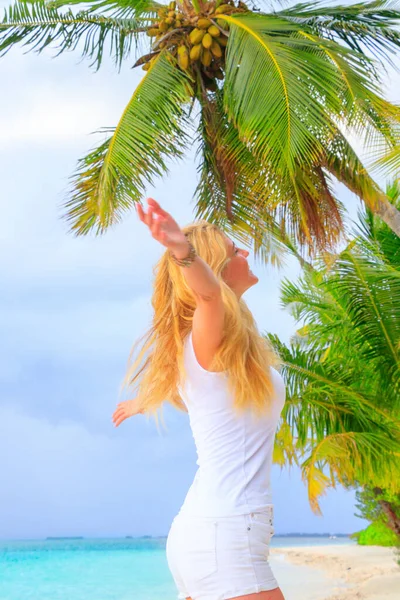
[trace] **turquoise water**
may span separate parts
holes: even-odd
[[[165,552],[166,537],[161,538],[50,540],[0,541],[0,600],[177,600],[175,586],[168,568]],[[348,538],[339,538],[331,540],[327,537],[311,537],[303,538],[274,536],[271,546],[275,547],[331,544],[336,545],[352,543]]]

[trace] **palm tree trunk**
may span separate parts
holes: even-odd
[[[386,515],[388,523],[387,523],[391,530],[400,538],[400,516],[397,515],[390,502],[383,499],[379,498],[383,493],[382,489],[378,487],[374,487],[373,490],[378,502],[379,503],[384,514]]]
[[[293,256],[295,256],[303,269],[308,269],[313,271],[315,270],[312,264],[305,259],[301,255],[298,251],[295,245],[288,235],[277,228],[277,236],[279,236],[282,242]]]
[[[392,204],[388,200],[385,196],[379,196],[377,208],[373,211],[388,225],[388,227],[400,237],[400,211]]]

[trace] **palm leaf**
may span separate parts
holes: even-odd
[[[223,111],[223,90],[218,89],[211,100],[205,95],[201,102],[202,106],[197,139],[202,160],[199,167],[200,179],[194,195],[197,201],[195,217],[211,220],[246,244],[253,242],[255,257],[278,266],[282,265],[286,251],[297,257],[302,264],[306,263],[301,253],[304,248],[297,249],[295,239],[302,236],[301,217],[297,209],[298,197],[290,182],[286,182],[273,173],[268,164],[262,165],[241,140],[237,131]],[[299,192],[302,202],[307,208],[308,227],[317,241],[324,247],[335,243],[342,228],[342,216],[344,209],[339,200],[334,196],[326,177],[318,166],[296,166],[296,180],[300,183]]]
[[[328,435],[314,447],[309,457],[300,465],[303,479],[308,484],[308,494],[311,507],[316,514],[322,514],[318,501],[318,497],[324,494],[327,487],[331,484],[332,480],[324,475],[323,468],[327,463],[339,484],[347,486],[350,482],[365,482],[373,481],[374,485],[381,486],[392,492],[398,491],[398,483],[400,475],[400,430],[395,423],[390,435],[385,436],[374,432],[344,432]]]
[[[211,100],[205,93],[201,99],[201,109],[197,137],[198,146],[197,155],[202,158],[197,169],[201,177],[193,195],[197,200],[195,217],[212,221],[246,245],[253,241],[255,257],[279,266],[287,249],[296,252],[287,233],[275,223],[272,215],[268,213],[268,202],[272,194],[271,188],[265,185],[263,191],[259,187],[258,182],[265,172],[243,142],[239,138],[238,131],[232,126],[223,110],[223,93],[219,89]],[[262,221],[263,227],[258,226]]]
[[[322,277],[313,272],[305,273],[297,285],[286,281],[282,285],[282,304],[290,308],[295,319],[313,323],[308,336],[308,343],[314,342],[322,353],[321,338],[328,344],[335,344],[336,354],[341,353],[346,356],[346,347],[352,347],[355,354],[363,363],[373,364],[377,386],[388,385],[393,393],[390,401],[395,406],[399,405],[400,373],[399,347],[400,331],[400,275],[395,263],[390,265],[389,261],[400,254],[399,239],[387,228],[378,238],[367,240],[361,236],[337,257],[333,265]],[[385,241],[382,251],[380,246],[384,237]]]
[[[385,197],[384,193],[368,173],[362,162],[348,141],[338,128],[328,144],[326,157],[322,164],[339,182],[344,184],[354,193],[362,199],[371,209],[376,209],[377,203],[380,197]]]
[[[310,504],[315,512],[321,512],[318,500],[328,487],[339,483],[347,487],[372,482],[385,488],[398,489],[400,444],[400,430],[398,418],[400,392],[400,277],[399,273],[400,239],[367,208],[357,228],[357,235],[339,255],[332,257],[328,267],[322,259],[317,268],[304,272],[297,282],[284,281],[282,285],[282,303],[302,325],[288,347],[275,336],[268,336],[283,361],[282,371],[287,387],[287,400],[282,415],[283,426],[289,425],[293,438],[291,449],[296,449],[303,478],[308,485]],[[396,209],[400,202],[400,187],[395,183],[387,188],[387,194]],[[280,449],[278,458],[285,456]]]
[[[89,0],[86,2],[83,0],[50,0],[46,3],[56,8],[59,8],[65,6],[75,6],[81,4],[85,4],[87,12],[100,11],[102,12],[120,10],[125,14],[129,14],[132,16],[138,16],[143,13],[149,12],[153,12],[166,5],[152,0]],[[41,0],[22,0],[25,2],[36,3]]]
[[[83,41],[83,45],[79,47],[83,57],[95,58],[90,66],[96,65],[96,71],[100,68],[106,46],[109,45],[109,53],[114,59],[116,66],[120,69],[123,59],[130,55],[133,42],[136,49],[139,45],[139,33],[151,24],[151,20],[156,14],[154,9],[142,10],[138,15],[127,18],[119,18],[112,16],[95,15],[90,11],[81,11],[75,14],[70,10],[60,13],[58,9],[42,0],[38,0],[31,4],[19,2],[5,9],[5,14],[3,20],[0,24],[0,57],[5,55],[12,46],[20,43],[24,46],[31,46],[30,50],[34,50],[39,53],[49,46],[58,42],[58,53],[54,56],[59,56],[63,51],[74,50]]]
[[[150,0],[89,0],[86,2],[83,0],[47,0],[46,5],[50,8],[59,8],[67,6],[77,6],[83,4],[85,5],[85,12],[91,13],[96,12],[103,14],[112,10],[114,16],[127,17],[138,17],[149,12],[154,12],[166,5]],[[26,4],[40,4],[43,0],[18,0]]]
[[[381,485],[386,481],[386,477],[394,475],[400,451],[400,432],[398,420],[393,418],[390,412],[380,407],[385,390],[374,381],[375,372],[356,357],[357,351],[335,341],[329,353],[324,352],[320,332],[319,344],[303,349],[292,343],[290,348],[279,342],[275,336],[269,336],[284,361],[283,372],[287,385],[287,399],[282,414],[282,428],[289,426],[293,438],[288,455],[295,449],[298,457],[297,461],[302,471],[302,476],[308,487],[310,504],[315,513],[321,514],[318,498],[325,493],[327,487],[335,487],[336,482],[346,486],[355,484],[355,479],[363,481],[374,481],[378,471]],[[330,472],[329,478],[324,472],[327,467]],[[341,357],[342,351],[347,353]],[[283,454],[279,451],[278,458]]]
[[[251,148],[252,152],[287,171],[293,168],[294,158],[302,153],[306,161],[316,159],[321,148],[321,142],[317,140],[308,126],[314,126],[316,131],[320,130],[324,109],[316,102],[311,102],[310,95],[313,85],[318,93],[338,112],[340,105],[338,94],[343,86],[338,73],[313,42],[293,35],[299,29],[271,16],[248,14],[232,17],[222,16],[230,25],[230,35],[226,63],[226,78],[224,92],[225,109],[241,136]],[[298,113],[299,106],[306,107],[310,113],[306,123]],[[304,85],[298,85],[303,79]]]
[[[192,83],[184,72],[177,69],[172,59],[163,50],[156,59],[134,92],[112,136],[87,156],[79,161],[77,172],[73,177],[72,197],[63,205],[68,209],[65,218],[73,223],[71,229],[78,234],[87,234],[92,227],[97,227],[97,233],[105,231],[107,227],[118,221],[123,212],[140,200],[145,189],[145,183],[153,184],[153,176],[160,176],[167,173],[166,158],[181,158],[188,148],[190,124],[185,113],[184,106],[191,99]]]
[[[360,359],[354,358],[346,359],[333,343],[330,353],[322,359],[325,348],[317,348],[315,344],[304,349],[292,342],[290,348],[278,342],[279,352],[283,359],[282,372],[287,382],[288,402],[284,409],[284,418],[294,428],[301,444],[306,445],[311,441],[317,441],[326,435],[339,430],[374,431],[378,428],[384,432],[384,424],[390,417],[385,409],[377,406],[375,394],[379,386],[358,384],[354,379],[362,368]],[[364,366],[364,381],[368,374]]]
[[[333,198],[331,186],[321,169],[327,141],[335,136],[338,119],[356,132],[369,128],[371,142],[375,131],[389,139],[392,135],[391,129],[400,117],[400,111],[378,98],[376,84],[367,74],[357,53],[342,48],[336,43],[318,38],[304,31],[296,24],[289,23],[270,15],[257,15],[245,13],[238,16],[220,16],[230,24],[230,36],[226,61],[226,78],[224,88],[224,107],[229,119],[238,130],[240,138],[268,172],[269,181],[279,182],[280,195],[274,199],[281,210],[291,214],[291,233],[303,244],[311,245],[316,239],[320,249],[337,243],[339,234],[343,228],[338,200]],[[322,198],[331,219],[324,217],[323,210],[317,210]]]
[[[395,269],[400,270],[400,239],[385,222],[376,218],[373,212],[367,207],[363,210],[358,210],[358,222],[353,233],[362,241],[362,245],[366,252],[368,251],[372,256],[379,256],[380,261]],[[400,183],[397,179],[386,186],[386,195],[395,210],[400,210]]]
[[[400,142],[393,148],[389,148],[385,147],[384,152],[382,152],[380,157],[374,162],[373,166],[381,172],[385,171],[390,173],[399,177],[400,169]]]
[[[325,37],[345,43],[349,48],[368,55],[372,55],[381,60],[381,65],[385,60],[397,68],[397,64],[391,61],[391,54],[395,53],[400,46],[400,34],[397,27],[400,16],[400,12],[397,7],[397,2],[385,0],[371,0],[373,1],[346,5],[330,5],[320,2],[313,2],[301,3],[276,12],[279,16],[312,29],[318,36]]]
[[[372,178],[356,153],[340,130],[337,129],[336,134],[331,138],[327,144],[325,158],[321,159],[321,166],[360,198],[366,205],[369,208],[381,217],[391,229],[400,235],[400,224],[399,209],[393,205],[388,197]]]
[[[273,463],[282,466],[280,467],[291,466],[294,464],[299,465],[294,438],[292,434],[291,428],[287,422],[283,419],[276,433],[273,454]]]
[[[399,345],[400,335],[400,274],[397,270],[366,256],[361,256],[356,247],[351,251],[344,251],[335,264],[335,273],[327,284],[345,304],[347,313],[360,340],[360,350],[366,361],[374,361],[375,366],[381,373],[382,381],[393,387],[393,392],[397,398],[396,406],[400,407],[400,349]]]

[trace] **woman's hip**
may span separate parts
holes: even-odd
[[[274,534],[273,517],[273,509],[271,505],[266,509],[245,514],[221,517],[204,517],[179,514],[174,518],[167,539],[167,554],[177,562],[182,570],[190,570],[194,564],[199,578],[205,577],[219,569],[244,569],[262,567],[263,563],[268,561],[270,541]]]

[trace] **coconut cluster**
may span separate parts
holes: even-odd
[[[177,8],[175,0],[168,5],[157,10],[158,18],[146,31],[147,35],[155,39],[152,46],[153,53],[147,55],[148,59],[141,68],[145,70],[150,69],[153,61],[157,58],[158,52],[165,48],[176,57],[179,68],[194,75],[195,68],[200,70],[205,87],[210,90],[215,90],[217,86],[216,79],[223,79],[224,75],[225,55],[229,37],[229,24],[218,15],[249,11],[248,7],[240,0],[237,8],[231,0],[217,6],[218,2],[214,0],[203,6],[202,14],[196,14],[191,6],[184,6]]]

